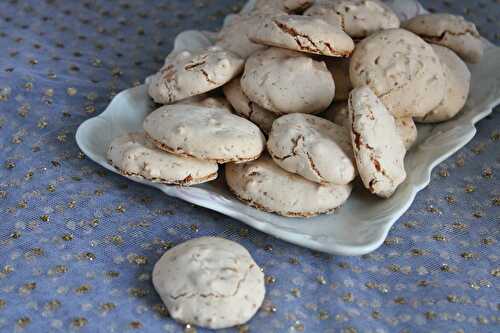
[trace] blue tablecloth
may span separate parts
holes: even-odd
[[[102,110],[117,92],[138,83],[159,68],[177,33],[188,28],[217,29],[225,14],[238,8],[239,2],[198,0],[189,1],[89,0],[1,0],[0,8],[0,332],[122,332],[126,331],[177,332],[186,329],[169,318],[151,284],[151,267],[167,248],[184,240],[204,235],[217,235],[238,241],[248,248],[267,275],[267,298],[264,306],[249,324],[228,332],[500,332],[500,315],[499,186],[500,116],[498,112],[479,123],[477,136],[469,145],[435,169],[430,186],[419,194],[414,204],[391,231],[384,245],[372,254],[353,258],[323,255],[291,245],[250,229],[243,224],[219,214],[163,195],[158,191],[134,183],[106,171],[84,157],[75,144],[74,135],[78,124]],[[460,13],[476,22],[485,36],[498,44],[500,5],[495,0],[445,1],[423,1],[436,10]]]

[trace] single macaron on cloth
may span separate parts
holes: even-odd
[[[110,142],[107,153],[109,163],[124,176],[178,186],[191,186],[216,180],[219,174],[232,194],[244,203],[259,210],[287,217],[303,218],[332,213],[349,199],[354,186],[364,187],[367,194],[388,200],[406,179],[405,156],[418,140],[418,123],[436,123],[453,119],[465,105],[470,89],[471,74],[466,63],[479,63],[483,54],[483,45],[475,25],[458,16],[446,14],[424,14],[408,20],[386,3],[377,0],[257,1],[251,10],[234,15],[216,35],[210,36],[195,49],[180,50],[167,56],[162,67],[146,80],[149,95],[157,108],[143,119],[143,132],[126,133]],[[185,242],[167,251],[156,264],[152,276],[154,286],[172,317],[181,323],[215,329],[241,325],[250,320],[263,303],[265,294],[264,274],[243,246],[221,238],[203,237]]]

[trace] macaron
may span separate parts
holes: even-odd
[[[243,68],[243,59],[231,52],[215,46],[206,49],[192,52],[188,51],[183,51],[171,58],[167,58],[166,62],[160,71],[148,79],[148,92],[152,99],[157,103],[164,104],[168,104],[213,90],[223,85],[239,74]]]
[[[396,117],[418,117],[423,116],[438,106],[444,98],[446,90],[446,80],[443,67],[437,55],[429,44],[413,33],[402,29],[393,29],[376,32],[363,40],[357,45],[350,62],[350,78],[354,87],[368,86],[378,96],[389,111]]]
[[[452,50],[442,46],[436,45],[432,45],[442,64],[445,69],[447,85],[446,95],[440,104],[434,109],[422,117],[417,117],[415,121],[423,123],[436,123],[452,119],[454,117],[461,111],[465,104],[469,95],[471,78],[471,73],[466,64]]]
[[[335,85],[334,80],[325,63],[311,58],[303,53],[279,48],[270,48],[255,53],[247,59],[243,75],[241,79],[241,87],[245,95],[252,101],[264,108],[278,114],[293,113],[318,113],[326,109],[331,103],[335,94]]]
[[[340,26],[330,24],[320,18],[310,16],[294,15],[288,15],[283,15],[265,16],[256,27],[249,32],[249,39],[255,43],[288,49],[296,51],[334,57],[348,57],[352,52],[354,48],[354,41],[344,32]]]
[[[221,163],[250,161],[258,158],[264,150],[266,141],[260,129],[254,124],[246,119],[230,113],[223,109],[180,104],[174,104],[161,107],[150,114],[144,120],[143,127],[149,138],[158,148],[173,154]]]
[[[353,89],[349,99],[349,114],[351,126],[351,138],[358,171],[365,187],[372,193],[384,198],[392,196],[396,189],[406,178],[406,174],[404,166],[404,159],[406,150],[397,128],[395,120],[381,101],[368,86]]]
[[[237,77],[225,85],[223,89],[225,95],[227,99],[231,104],[237,114],[251,121],[258,126],[266,135],[270,132],[273,122],[278,116],[277,114],[263,108],[257,104],[249,100],[247,96],[243,92],[241,88],[241,77]]]
[[[430,43],[441,45],[449,48],[458,54],[461,58],[470,63],[479,63],[484,53],[484,45],[480,35],[474,23],[467,21],[464,17],[450,14],[441,14],[435,13],[433,14],[426,14],[417,16],[403,23],[404,28],[417,34]]]
[[[262,304],[265,294],[264,274],[246,249],[237,243],[219,237],[202,237],[184,242],[167,251],[155,264],[152,275],[152,280],[154,287],[160,296],[172,318],[184,324],[190,324],[211,329],[222,329],[244,324],[253,317]]]
[[[361,39],[366,37],[375,32],[388,29],[399,28],[400,24],[399,18],[393,10],[381,1],[377,0],[333,0],[331,1],[318,1],[304,13],[306,15],[321,18],[331,24],[340,26],[348,35],[354,39]]]
[[[300,176],[286,171],[277,165],[268,155],[264,154],[260,159],[251,162],[240,164],[227,164],[225,170],[226,182],[230,190],[243,202],[262,211],[275,213],[287,217],[310,217],[325,213],[330,213],[343,204],[349,197],[352,189],[351,185],[321,184],[307,180]]]
[[[267,144],[268,151],[276,164],[289,172],[297,174],[311,181],[319,183],[331,183],[341,185],[349,184],[356,177],[356,170],[354,164],[354,157],[348,129],[317,116],[304,114],[288,114],[277,119],[273,124]]]
[[[193,158],[176,156],[160,150],[147,140],[145,133],[141,132],[135,132],[122,135],[114,139],[110,144],[107,151],[107,156],[109,163],[117,169],[122,175],[141,178],[154,182],[187,186],[199,184],[213,180],[217,178],[218,165],[214,162],[200,160]]]

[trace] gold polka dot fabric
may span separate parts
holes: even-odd
[[[137,84],[161,66],[176,34],[187,29],[218,29],[225,14],[239,9],[241,2],[228,0],[163,1],[103,0],[5,0],[0,2],[0,201],[0,332],[205,332],[201,329],[174,323],[151,284],[151,269],[164,251],[185,240],[205,235],[215,235],[238,241],[248,249],[265,272],[268,293],[264,305],[253,320],[246,325],[227,331],[244,332],[499,332],[500,255],[499,248],[500,218],[500,116],[497,112],[479,123],[477,136],[471,143],[435,169],[430,186],[419,194],[412,207],[393,228],[383,246],[372,254],[354,258],[328,256],[294,246],[255,231],[232,219],[178,200],[110,173],[85,158],[75,144],[74,135],[78,124],[102,111],[117,92]],[[423,3],[432,10],[458,13],[477,23],[484,36],[498,44],[500,9],[498,1],[427,1]]]

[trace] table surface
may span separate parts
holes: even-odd
[[[339,257],[315,253],[283,242],[249,228],[235,220],[164,195],[156,190],[136,184],[105,170],[84,157],[75,144],[74,133],[79,124],[102,111],[116,93],[140,82],[160,66],[176,34],[187,29],[218,29],[225,14],[238,9],[240,2],[200,0],[186,1],[92,0],[76,1],[52,0],[2,0],[0,6],[0,202],[0,332],[124,332],[128,331],[161,332],[195,331],[171,321],[151,284],[151,271],[155,262],[167,248],[185,240],[205,235],[216,235],[237,241],[246,246],[267,275],[267,297],[263,307],[252,321],[230,332],[498,332],[500,328],[500,267],[499,252],[500,185],[500,115],[496,112],[478,124],[478,134],[473,141],[434,170],[431,185],[420,193],[412,207],[392,229],[384,245],[374,253],[360,257]],[[463,14],[478,24],[483,35],[498,44],[500,11],[499,0],[428,1],[433,9]]]

